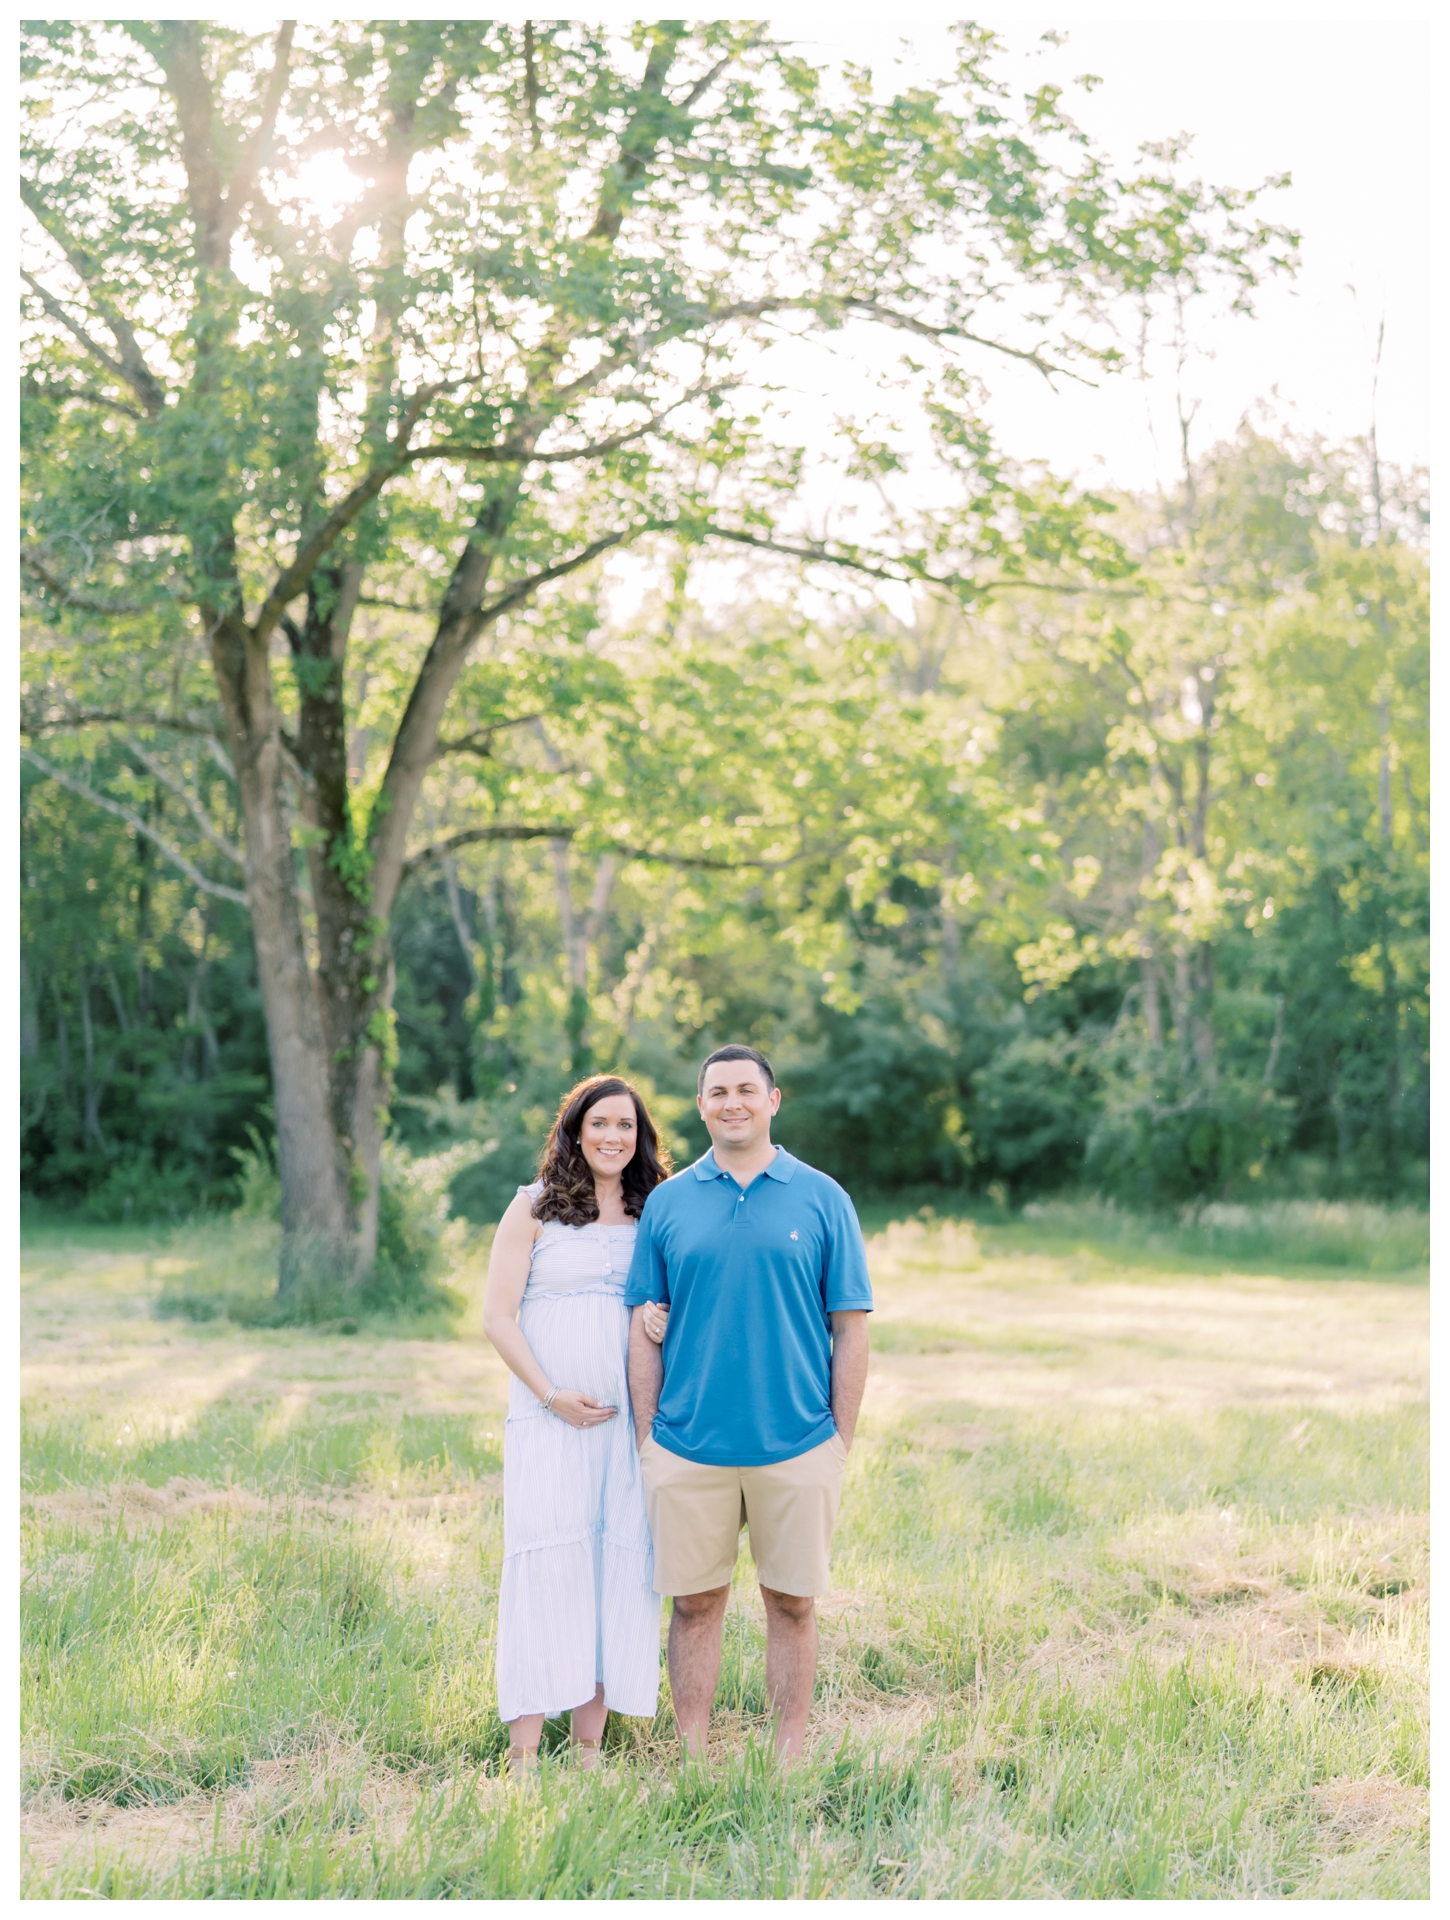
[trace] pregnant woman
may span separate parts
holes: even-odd
[[[510,1726],[509,1768],[514,1774],[534,1771],[544,1720],[571,1710],[571,1755],[581,1766],[595,1766],[608,1711],[652,1717],[658,1700],[660,1599],[653,1591],[653,1560],[626,1381],[629,1322],[623,1296],[640,1212],[649,1193],[671,1170],[641,1096],[617,1076],[595,1076],[580,1083],[564,1099],[544,1150],[539,1180],[519,1190],[500,1222],[492,1249],[484,1306],[484,1330],[512,1373],[504,1459],[504,1560],[500,1595],[497,1664],[500,1715]],[[663,1338],[663,1315],[649,1333]]]

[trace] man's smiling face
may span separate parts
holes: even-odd
[[[780,1107],[780,1089],[771,1087],[762,1069],[751,1059],[736,1059],[714,1062],[706,1070],[703,1088],[696,1104],[714,1145],[736,1153],[747,1153],[768,1143],[771,1118]]]

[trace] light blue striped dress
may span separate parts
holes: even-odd
[[[627,1388],[628,1311],[623,1302],[636,1225],[571,1227],[548,1221],[535,1243],[518,1322],[538,1362],[555,1385],[580,1390],[620,1410],[614,1419],[588,1430],[577,1430],[543,1409],[541,1401],[516,1377],[511,1382],[504,1455],[504,1547],[496,1660],[500,1715],[507,1722],[526,1714],[556,1715],[589,1701],[602,1680],[608,1708],[629,1715],[654,1716],[659,1693],[660,1599],[654,1592],[652,1550]],[[536,1198],[543,1183],[521,1190]]]

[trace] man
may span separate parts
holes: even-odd
[[[630,1307],[629,1384],[654,1549],[655,1588],[674,1598],[667,1653],[673,1701],[686,1755],[703,1756],[720,1663],[723,1623],[741,1527],[746,1524],[767,1616],[766,1683],[776,1722],[776,1750],[787,1759],[801,1753],[818,1660],[814,1597],[829,1586],[829,1548],[867,1371],[871,1291],[860,1227],[841,1186],[772,1143],[769,1128],[782,1099],[767,1059],[753,1048],[731,1044],[711,1055],[700,1072],[697,1104],[713,1145],[700,1161],[652,1191],[644,1207],[625,1297]],[[650,1339],[644,1320],[660,1310],[669,1307],[662,1347]]]

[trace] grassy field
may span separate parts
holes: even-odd
[[[532,1795],[500,1778],[492,1667],[505,1373],[476,1330],[481,1240],[458,1278],[476,1301],[459,1339],[245,1330],[226,1318],[157,1317],[156,1307],[263,1271],[266,1227],[210,1227],[167,1237],[103,1229],[32,1228],[24,1252],[24,1890],[32,1897],[773,1897],[1424,1897],[1427,1891],[1427,1291],[1412,1223],[1212,1220],[1175,1244],[1091,1208],[1008,1223],[896,1221],[873,1234],[873,1370],[838,1536],[809,1761],[785,1776],[763,1759],[763,1620],[742,1553],[710,1769],[679,1771],[666,1695],[656,1724],[613,1723],[606,1771],[585,1777],[552,1760]]]

